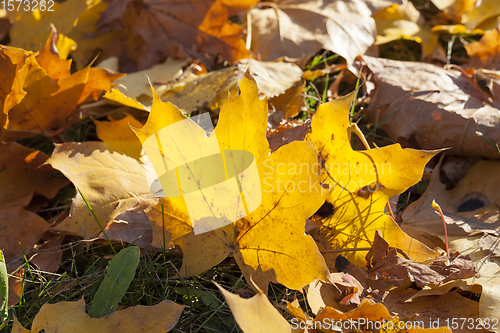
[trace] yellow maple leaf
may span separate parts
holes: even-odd
[[[3,130],[8,124],[8,119],[7,115],[10,110],[23,99],[26,93],[23,89],[23,87],[25,76],[20,72],[20,68],[24,65],[24,61],[28,54],[23,50],[15,48],[0,46],[0,71],[2,74],[2,80],[0,80],[0,138]]]
[[[281,333],[302,332],[302,330],[293,330],[291,326],[287,321],[270,302],[265,294],[261,292],[249,299],[245,299],[226,290],[216,283],[216,285],[224,296],[238,325],[244,333],[255,333],[266,332]]]
[[[384,207],[390,198],[402,192],[420,180],[425,165],[437,152],[408,149],[403,149],[397,144],[366,151],[354,151],[350,144],[349,107],[353,95],[349,95],[320,106],[312,121],[312,132],[305,138],[313,143],[320,156],[320,163],[323,167],[322,174],[322,181],[330,186],[331,193],[326,201],[332,205],[333,213],[324,222],[324,227],[314,231],[314,235],[325,248],[342,249],[351,249],[371,247],[376,230],[379,230],[392,247],[401,249],[416,261],[422,261],[436,254],[423,244],[405,234],[391,218],[384,213]],[[349,260],[365,266],[365,251],[347,251],[343,253]],[[327,258],[334,261],[337,255],[329,254]]]
[[[136,127],[140,127],[143,125],[131,115],[127,114],[123,119],[108,122],[95,120],[97,136],[110,147],[120,153],[139,159],[141,155],[142,147],[140,142],[137,137],[131,129],[130,126]]]
[[[102,92],[110,90],[112,86],[111,82],[125,75],[98,68],[90,68],[90,65],[80,71],[73,74],[70,73],[71,61],[61,59],[55,46],[56,39],[55,37],[56,31],[52,30],[50,36],[42,50],[28,55],[20,71],[20,75],[25,77],[22,88],[27,92],[21,102],[12,107],[8,114],[9,121],[7,131],[3,136],[4,140],[15,140],[39,134],[49,135],[51,130],[56,129],[64,125],[77,106],[91,96],[95,101]]]
[[[121,310],[101,318],[92,318],[85,313],[85,301],[82,299],[75,302],[60,302],[53,304],[44,304],[34,320],[32,325],[31,330],[25,329],[15,318],[12,332],[18,333],[41,332],[79,332],[83,333],[104,332],[121,332],[125,333],[143,331],[153,333],[167,332],[171,330],[177,322],[185,306],[179,305],[169,300],[165,300],[153,306],[143,306],[139,305]]]
[[[251,279],[265,291],[270,281],[278,282],[290,288],[298,290],[315,279],[328,280],[329,271],[313,239],[305,234],[305,220],[321,206],[327,194],[319,183],[318,168],[314,169],[318,156],[309,142],[293,142],[279,149],[271,155],[266,137],[267,119],[267,101],[259,99],[256,82],[248,73],[240,83],[241,94],[236,97],[229,96],[227,103],[222,108],[217,126],[210,136],[189,150],[189,154],[199,153],[200,157],[215,156],[208,153],[214,144],[226,158],[225,167],[229,175],[241,166],[231,164],[230,152],[241,151],[253,155],[252,160],[256,167],[255,173],[246,173],[244,177],[238,178],[238,185],[244,195],[246,205],[234,200],[229,190],[220,190],[222,185],[218,184],[208,189],[200,185],[218,171],[213,168],[206,169],[199,178],[195,177],[196,192],[205,195],[194,209],[189,209],[193,191],[187,191],[183,182],[181,195],[172,195],[148,214],[153,223],[153,246],[161,246],[163,227],[172,234],[174,243],[182,247],[184,259],[180,274],[189,276],[200,273],[218,264],[232,252],[247,280]],[[149,119],[145,126],[136,132],[157,171],[168,172],[167,164],[185,160],[189,162],[193,156],[180,155],[196,136],[203,137],[206,133],[200,128],[192,127],[188,121],[185,131],[175,129],[187,119],[175,106],[161,102],[157,93],[153,92],[154,99]],[[165,141],[160,141],[164,151],[155,151],[151,145],[156,144],[155,137],[167,140],[163,136],[166,131],[184,133],[167,151]],[[214,212],[212,228],[206,229],[209,218],[193,218],[202,206],[207,206]],[[173,179],[168,180],[160,174],[160,181],[165,192],[172,190],[168,186],[177,186],[177,177],[173,173]],[[225,218],[237,211],[245,216],[233,223]],[[196,172],[196,166],[188,163],[188,171]],[[315,186],[314,191],[309,191],[308,184]],[[210,192],[213,188],[219,188],[218,192]],[[202,223],[200,228],[197,233],[197,223]],[[181,174],[182,170],[179,166],[176,171]],[[249,160],[240,160],[244,165]],[[162,203],[165,213],[162,217]],[[227,202],[233,202],[221,208]]]

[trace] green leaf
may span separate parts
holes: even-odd
[[[4,257],[2,252],[0,249],[0,324],[7,320],[8,316],[8,278],[6,266]]]
[[[137,246],[132,246],[122,250],[109,262],[105,276],[93,298],[91,307],[87,314],[94,318],[101,318],[115,311],[118,304],[120,302],[134,277],[136,269],[139,263],[140,251]]]

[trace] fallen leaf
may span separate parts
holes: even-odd
[[[97,57],[97,61],[126,53],[125,50],[129,51],[134,49],[134,42],[136,42],[129,30],[123,29],[119,31],[111,32],[104,32],[100,33],[96,31],[97,23],[109,4],[109,2],[95,1],[93,6],[91,6],[80,15],[76,23],[68,34],[69,37],[77,43],[77,49],[70,54],[75,62],[78,69],[84,68]],[[132,61],[124,56],[119,58],[127,64]],[[121,66],[122,72],[131,72],[123,69],[128,66]],[[133,66],[136,71],[135,65]]]
[[[138,159],[141,157],[142,146],[136,135],[135,135],[130,126],[137,128],[144,126],[131,115],[127,113],[126,117],[119,120],[107,122],[94,120],[98,138],[107,144],[111,148],[118,152],[132,157]]]
[[[68,59],[69,54],[76,49],[76,42],[70,38],[62,34],[59,34],[58,37],[56,45],[59,55],[61,59]]]
[[[500,317],[500,302],[498,286],[499,282],[500,264],[500,260],[492,258],[485,251],[481,251],[478,246],[478,240],[482,237],[478,236],[465,238],[449,237],[450,251],[457,251],[462,255],[469,255],[472,259],[478,273],[476,277],[455,281],[451,281],[438,287],[430,288],[425,288],[412,296],[413,300],[423,296],[438,295],[442,295],[449,292],[452,288],[458,288],[481,294],[479,301],[479,312],[478,316],[484,323],[485,319],[489,319],[489,327],[483,327],[494,332],[500,332],[500,327],[494,324]],[[459,308],[462,302],[450,302]],[[474,288],[477,286],[481,286],[480,290]]]
[[[83,193],[104,229],[118,216],[139,203],[143,203],[153,199],[147,197],[151,196],[144,168],[140,162],[132,157],[116,152],[104,143],[96,142],[72,143],[57,144],[53,153],[47,162],[60,171]],[[97,236],[101,230],[79,192],[73,200],[69,216],[63,221],[52,229],[80,235],[87,239]]]
[[[363,55],[374,42],[376,34],[375,22],[371,16],[377,12],[399,1],[384,0],[367,2],[350,0],[344,1],[299,0],[282,1],[268,9],[254,9],[250,11],[252,27],[252,38],[251,51],[262,61],[273,61],[282,57],[299,58],[307,58],[314,55],[323,48],[338,54],[346,59],[348,65],[352,64],[357,55]]]
[[[0,137],[8,123],[8,119],[7,115],[9,111],[25,97],[26,93],[23,89],[25,75],[20,71],[28,54],[24,50],[8,47],[0,46],[0,70],[2,74],[2,80],[0,83]]]
[[[461,20],[464,13],[471,11],[476,5],[477,0],[431,0],[434,5],[441,11],[444,12],[439,14],[447,17],[447,18],[456,22]]]
[[[71,75],[70,71],[71,61],[61,59],[55,47],[56,33],[54,29],[43,49],[39,53],[31,54],[25,59],[25,65],[21,68],[21,72],[26,78],[23,85],[26,95],[23,100],[9,111],[8,133],[4,133],[4,140],[15,140],[39,134],[49,135],[49,132],[64,125],[77,106],[91,96],[95,101],[102,92],[110,90],[112,86],[111,82],[124,75],[101,69],[88,67]]]
[[[399,39],[410,39],[419,43],[422,45],[422,59],[426,59],[430,57],[437,47],[439,47],[438,42],[439,36],[434,30],[430,24],[425,20],[423,15],[415,8],[412,2],[408,1],[404,1],[401,5],[395,4],[382,10],[372,17],[375,19],[378,34],[376,38],[375,45],[381,45]]]
[[[499,248],[500,238],[497,236],[490,235],[486,235],[484,236],[478,240],[478,248],[482,250],[496,258],[500,257],[500,246]]]
[[[267,136],[272,153],[279,148],[291,142],[296,141],[303,141],[306,136],[310,131],[311,124],[310,120],[302,123],[292,122],[286,122],[282,124],[276,129],[272,129],[268,131]]]
[[[275,112],[280,112],[284,118],[292,118],[298,115],[300,111],[307,110],[305,102],[305,94],[304,90],[305,82],[299,81],[295,83],[282,94],[274,97],[269,101],[276,110]]]
[[[375,19],[378,34],[375,43],[378,45],[384,44],[401,38],[409,38],[409,37],[417,34],[420,30],[420,25],[423,25],[423,18],[420,13],[410,1],[405,1],[400,5],[394,4],[391,6],[384,9],[372,17]]]
[[[294,142],[279,149],[270,155],[266,138],[267,118],[267,101],[258,98],[257,84],[249,74],[240,83],[241,94],[237,97],[230,97],[221,110],[217,126],[209,138],[197,125],[181,132],[189,134],[190,140],[175,138],[176,146],[189,147],[189,151],[196,151],[208,144],[204,140],[217,140],[219,150],[243,150],[253,154],[260,183],[255,184],[248,181],[243,185],[244,192],[255,187],[255,192],[246,192],[245,197],[248,207],[248,214],[234,223],[214,230],[213,225],[209,232],[195,234],[185,201],[178,197],[165,198],[163,202],[165,214],[163,221],[162,206],[158,205],[148,215],[153,223],[153,245],[160,247],[164,220],[166,230],[172,234],[173,242],[181,247],[184,255],[182,266],[179,270],[183,277],[198,274],[220,262],[232,252],[247,281],[253,280],[261,289],[266,290],[270,281],[279,282],[296,291],[316,279],[327,279],[328,272],[323,259],[311,237],[304,234],[305,222],[323,203],[326,191],[322,189],[314,165],[318,158],[313,148],[307,142]],[[174,105],[162,103],[155,93],[150,116],[145,126],[136,132],[143,145],[146,139],[165,127],[186,119]],[[184,161],[177,148],[165,152],[166,156]],[[312,190],[299,191],[298,184],[312,186]],[[161,162],[155,166],[160,175],[165,172]],[[218,209],[212,208],[214,217],[225,216]],[[208,202],[213,202],[212,193],[206,192]],[[202,148],[203,154],[213,154],[206,148]],[[196,134],[200,137],[201,142],[193,142]],[[149,148],[143,146],[151,160]],[[234,199],[221,200],[219,195],[219,202],[229,202]],[[236,202],[233,209],[243,206]],[[201,200],[197,207],[207,204]]]
[[[320,281],[314,281],[304,288],[307,295],[307,301],[313,313],[318,314],[321,310],[321,309],[326,307],[341,308],[346,303],[342,303],[343,298],[350,293],[349,295],[357,295],[358,302],[355,304],[359,304],[359,298],[363,293],[364,288],[361,285],[355,278],[348,274],[339,272],[339,273],[330,273],[330,281],[326,282]]]
[[[153,306],[145,306],[139,305],[115,312],[105,317],[97,319],[91,317],[85,313],[85,301],[82,299],[74,302],[68,302],[64,301],[53,304],[44,304],[35,318],[32,325],[31,330],[24,329],[19,322],[15,318],[12,332],[31,332],[35,333],[44,332],[80,332],[84,333],[99,332],[115,332],[118,330],[124,333],[134,332],[135,333],[141,330],[153,333],[162,333],[170,331],[176,324],[185,306],[176,304],[170,300],[165,300]]]
[[[17,304],[19,302],[23,287],[24,271],[23,269],[20,269],[16,272],[11,273],[11,275],[8,280],[9,286],[8,302],[8,306],[13,306]]]
[[[377,303],[372,302],[365,298],[361,303],[359,307],[344,313],[331,307],[326,307],[321,311],[318,314],[314,320],[317,321],[323,321],[327,319],[338,321],[341,320],[348,320],[365,319],[371,321],[380,321],[385,320],[390,321],[396,318],[390,314],[383,304]]]
[[[30,260],[30,262],[36,265],[39,270],[46,272],[55,272],[60,266],[62,258],[63,251],[61,249],[61,240],[59,235],[48,240],[39,246],[36,247],[35,251],[33,251],[34,256]]]
[[[422,235],[445,235],[441,215],[430,206],[434,199],[442,208],[446,223],[449,236],[464,236],[484,233],[498,236],[500,226],[498,218],[500,213],[498,206],[500,199],[497,183],[500,179],[500,161],[479,161],[470,168],[464,177],[457,183],[453,189],[447,189],[446,185],[441,183],[439,175],[441,163],[434,170],[427,190],[419,199],[408,206],[403,214],[402,228],[415,237]],[[488,175],[487,179],[483,175]]]
[[[159,250],[151,245],[153,240],[152,233],[151,223],[146,214],[141,206],[136,206],[117,216],[112,224],[108,225],[105,229],[106,234],[110,240],[114,240],[135,245],[142,249],[151,250]],[[170,249],[170,234],[166,233],[165,235],[166,239],[162,244],[166,244],[165,247]],[[99,239],[105,240],[106,238],[104,234],[100,234]]]
[[[498,151],[477,135],[476,131],[480,132],[492,142],[500,142],[500,123],[497,109],[499,103],[488,99],[483,91],[472,84],[457,70],[445,69],[429,64],[379,59],[365,56],[363,59],[367,66],[369,82],[366,86],[372,100],[365,112],[376,126],[384,130],[393,141],[425,149],[451,148],[448,152],[464,156],[482,156],[490,158],[500,158]]]
[[[136,246],[131,246],[120,250],[110,261],[106,268],[106,273],[96,292],[93,297],[91,306],[87,314],[93,318],[101,318],[112,313],[116,310],[118,305],[127,291],[135,275],[136,270],[140,260],[140,249]]]
[[[311,231],[312,236],[326,249],[351,249],[371,247],[375,231],[379,230],[392,247],[400,249],[416,261],[423,261],[435,255],[434,251],[404,233],[390,217],[384,213],[384,208],[388,200],[419,181],[423,173],[423,168],[436,151],[419,151],[401,148],[398,144],[365,151],[354,151],[350,143],[349,110],[352,94],[320,106],[313,117],[311,133],[307,135],[306,140],[311,141],[319,154],[319,163],[322,167],[321,181],[330,186],[331,193],[327,199],[327,204],[331,206],[329,214],[322,219],[324,227]],[[364,251],[347,251],[345,255],[351,262],[365,266]],[[331,268],[338,253],[325,254]]]
[[[471,43],[464,45],[468,55],[470,56],[470,66],[474,68],[499,69],[500,65],[500,35],[499,26],[497,22],[497,26],[489,32],[486,32],[478,42]]]
[[[381,236],[377,231],[372,248],[368,253],[366,258],[368,263],[368,271],[370,279],[388,281],[393,286],[399,286],[411,282],[415,283],[420,288],[430,284],[439,285],[454,280],[474,277],[476,273],[475,268],[469,256],[462,256],[454,257],[442,256],[436,257],[430,265],[426,265],[421,263],[417,263],[399,256],[394,248],[390,248],[387,242]]]
[[[274,332],[278,333],[293,332],[300,332],[292,330],[291,325],[287,322],[270,302],[265,294],[261,292],[248,299],[244,299],[237,295],[231,293],[223,288],[218,284],[214,282],[224,296],[228,305],[240,328],[243,332],[248,333]]]
[[[492,0],[483,0],[479,1],[475,1],[475,6],[469,11],[465,13],[462,18],[462,21],[467,28],[472,29],[480,27],[483,23],[487,23],[488,19],[498,16],[500,13],[500,5],[498,1]]]
[[[135,99],[129,97],[116,88],[114,88],[107,92],[102,96],[108,100],[119,104],[125,106],[148,112],[150,108],[141,103]]]
[[[45,231],[51,226],[42,218],[36,214],[24,209],[30,202],[35,192],[48,198],[53,198],[61,188],[67,184],[66,180],[54,177],[54,168],[44,164],[48,157],[42,152],[22,146],[16,143],[0,143],[0,242],[6,258],[8,262],[23,254],[19,243],[21,243],[24,253],[28,253],[40,239]]]
[[[172,1],[160,0],[142,0],[137,3],[119,1],[112,1],[103,13],[98,23],[99,31],[113,31],[124,29],[131,31],[139,46],[127,52],[136,54],[128,56],[136,61],[138,70],[146,69],[166,58],[167,55],[174,56],[188,56],[199,60],[208,65],[212,65],[214,58],[219,54],[226,60],[232,63],[248,57],[245,43],[240,37],[242,30],[240,25],[228,22],[229,14],[234,15],[255,5],[256,0],[235,1],[231,0],[217,0],[189,1],[173,5]]]
[[[388,310],[402,318],[403,322],[427,328],[421,332],[428,332],[430,328],[434,328],[434,332],[445,332],[462,333],[474,331],[480,333],[490,332],[480,328],[479,321],[479,306],[477,302],[459,294],[457,290],[438,296],[428,296],[411,299],[411,296],[415,294],[418,290],[411,289],[397,289],[390,292],[384,300],[384,304]],[[453,330],[445,326],[447,323],[454,328]],[[406,332],[416,332],[411,329]]]
[[[227,99],[227,91],[236,94],[238,84],[248,69],[255,77],[259,91],[270,98],[284,93],[301,79],[302,71],[296,64],[281,62],[260,62],[253,59],[243,60],[232,66],[198,76],[192,75],[183,80],[169,84],[152,81],[153,86],[162,99],[175,105],[183,111],[187,113],[206,107],[213,110],[220,109]],[[148,80],[145,76],[134,73],[117,82],[122,83],[128,87],[128,82],[133,82],[130,94],[122,89],[122,94],[106,94],[105,98],[133,107],[130,101],[123,103],[124,95],[135,99],[146,108],[150,108],[152,95]],[[149,89],[147,93],[144,89],[147,85]]]
[[[30,10],[24,8],[30,8],[30,4],[24,3],[21,7],[16,4],[13,11],[8,11],[8,15],[12,18],[13,24],[10,33],[10,45],[32,51],[36,51],[45,43],[47,34],[51,31],[51,25],[55,23],[59,32],[67,35],[72,29],[75,23],[83,12],[95,4],[100,0],[95,1],[70,1],[61,3],[53,1],[47,3],[51,10],[37,10],[36,13]],[[33,7],[36,4],[32,3]]]
[[[0,14],[0,40],[3,40],[6,35],[8,34],[11,27],[12,26],[10,22],[6,17],[1,17],[3,16],[1,12]]]
[[[151,94],[151,84],[158,89],[158,86],[165,85],[174,79],[183,70],[181,69],[189,63],[183,60],[177,60],[167,59],[164,63],[155,65],[148,69],[132,73],[115,81],[115,83],[120,85],[117,89],[127,96],[140,102],[145,105],[150,106]]]

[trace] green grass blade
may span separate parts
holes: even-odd
[[[97,217],[94,211],[85,197],[81,191],[77,188],[78,191],[81,196],[86,204],[97,223],[102,232],[107,240],[114,254],[116,255],[116,252],[113,246],[104,229]]]
[[[94,318],[101,318],[115,311],[119,303],[125,294],[130,284],[134,277],[136,269],[139,263],[140,251],[137,246],[132,246],[121,250],[121,251],[109,262],[105,276],[93,298],[91,307],[88,312],[89,315]]]
[[[4,257],[2,252],[0,249],[0,324],[7,320],[8,316],[8,276]]]

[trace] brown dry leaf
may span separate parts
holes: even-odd
[[[404,211],[402,228],[415,237],[422,235],[444,235],[444,231],[441,217],[438,212],[430,206],[434,199],[441,207],[445,216],[449,236],[462,236],[487,233],[498,237],[500,229],[499,217],[500,213],[498,206],[500,202],[500,194],[498,190],[500,179],[500,161],[480,161],[469,169],[465,177],[460,180],[453,189],[447,191],[447,186],[441,183],[439,175],[441,163],[433,171],[430,183],[422,197],[413,203]]]
[[[20,299],[21,294],[23,287],[24,270],[20,268],[17,272],[11,273],[10,272],[11,276],[9,276],[8,281],[9,288],[8,301],[8,306],[12,306],[18,303]]]
[[[411,322],[415,325],[429,329],[430,326],[436,329],[440,326],[444,326],[448,323],[452,326],[454,317],[457,325],[453,325],[453,329],[442,327],[434,332],[444,332],[463,333],[470,332],[485,333],[491,331],[480,328],[479,321],[479,306],[478,302],[470,299],[459,294],[458,289],[439,296],[427,296],[410,299],[418,291],[413,289],[399,288],[388,294],[383,303],[390,312],[395,313],[406,322]],[[471,323],[471,319],[473,324],[472,329],[467,329],[467,325]],[[416,332],[409,329],[408,332]]]
[[[239,296],[228,291],[223,288],[218,284],[214,282],[222,293],[239,327],[245,333],[260,333],[265,332],[282,333],[303,332],[300,330],[293,330],[285,318],[282,317],[275,307],[271,304],[266,295],[261,292],[249,299],[244,299]]]
[[[305,102],[305,91],[304,93],[305,82],[299,81],[295,83],[282,94],[274,97],[270,99],[270,103],[276,110],[276,112],[280,112],[284,118],[292,118],[298,115],[300,111],[307,110]]]
[[[20,323],[15,318],[12,332],[31,332],[35,333],[44,332],[79,332],[83,333],[106,332],[110,332],[135,333],[141,331],[152,333],[162,333],[170,331],[176,324],[185,306],[179,305],[169,300],[165,300],[153,306],[145,306],[139,305],[114,312],[102,318],[95,319],[86,314],[85,309],[85,301],[83,299],[73,302],[68,302],[64,301],[53,304],[44,304],[35,318],[32,325],[31,330],[24,329]]]
[[[279,148],[291,142],[296,141],[303,141],[307,135],[310,131],[311,122],[307,121],[302,123],[298,123],[293,121],[289,121],[282,124],[276,129],[272,129],[268,131],[267,136],[271,151],[274,152]]]
[[[396,0],[357,1],[353,0],[346,1],[336,0],[330,1],[316,0],[292,0],[288,1],[282,1],[270,8],[261,10],[255,9],[250,10],[252,25],[252,42],[251,51],[262,61],[273,61],[282,57],[301,58],[308,58],[315,54],[323,48],[338,54],[346,59],[348,65],[352,64],[356,56],[364,54],[374,42],[376,34],[375,22],[371,16],[381,10],[395,3],[402,3]]]
[[[484,236],[478,240],[478,248],[492,255],[492,257],[499,258],[500,256],[500,238],[497,236],[490,235],[486,235]]]
[[[442,256],[436,257],[429,266],[421,263],[417,263],[399,256],[394,248],[389,248],[389,244],[382,238],[379,232],[377,232],[373,246],[367,256],[369,278],[376,280],[383,280],[389,282],[394,286],[399,286],[413,281],[418,287],[423,287],[430,284],[435,285],[439,285],[453,280],[470,278],[475,276],[476,272],[473,264],[469,256],[450,257]]]
[[[42,217],[24,209],[30,202],[35,192],[48,198],[53,198],[61,188],[67,184],[66,180],[52,176],[55,170],[44,164],[48,157],[42,152],[22,146],[16,143],[0,143],[0,243],[7,261],[12,260],[24,254],[19,245],[20,242],[25,253],[29,252],[35,243],[39,241],[43,234],[50,226]]]
[[[107,122],[94,120],[98,138],[107,144],[111,148],[122,154],[125,154],[134,158],[138,159],[141,157],[142,145],[130,127],[139,128],[144,125],[128,113],[125,117],[119,120]]]
[[[359,297],[363,294],[364,289],[358,281],[351,275],[343,273],[330,273],[330,281],[326,282],[320,281],[314,281],[304,288],[306,292],[308,304],[314,314],[318,314],[322,308],[328,307],[340,308],[348,304],[344,299],[348,296],[352,296],[348,300],[353,300],[358,302],[349,302],[349,304],[354,303],[359,305]]]
[[[8,34],[10,29],[12,25],[9,20],[5,17],[3,17],[1,10],[0,13],[0,40],[3,40],[6,35]]]
[[[429,295],[441,295],[456,287],[465,290],[470,290],[479,284],[482,288],[479,306],[479,317],[492,319],[500,317],[500,305],[498,288],[500,267],[500,261],[487,253],[495,251],[497,242],[492,242],[494,248],[481,250],[480,244],[484,246],[483,233],[490,234],[498,240],[498,193],[496,183],[499,168],[497,161],[480,161],[470,168],[465,177],[457,183],[454,189],[447,191],[446,186],[439,181],[439,167],[434,171],[428,189],[421,198],[409,206],[403,215],[403,228],[416,237],[424,233],[439,236],[444,242],[444,232],[441,219],[432,208],[426,209],[427,204],[432,197],[439,203],[443,210],[447,224],[448,235],[450,239],[450,251],[457,251],[462,255],[470,255],[477,271],[477,277],[448,282],[437,287],[426,288],[412,297],[417,297]],[[464,237],[470,233],[480,235]],[[488,180],[485,175],[492,176]]]
[[[136,245],[142,249],[151,250],[158,250],[158,248],[152,246],[152,242],[153,238],[152,233],[151,223],[146,214],[143,207],[137,206],[117,216],[112,224],[108,225],[105,229],[106,234],[110,240],[118,241]],[[166,232],[165,239],[166,248],[170,248],[170,234]],[[103,240],[107,240],[103,233],[98,238]]]
[[[113,0],[104,12],[98,23],[99,29],[104,32],[122,29],[130,31],[135,36],[137,47],[128,51],[130,58],[136,61],[138,70],[146,69],[170,56],[189,56],[211,65],[216,56],[221,55],[223,59],[233,62],[249,57],[245,43],[240,37],[243,31],[240,25],[228,21],[229,16],[246,10],[256,4],[257,0],[236,1],[232,0],[213,0],[174,2],[170,0],[142,0],[138,2],[124,2],[120,0]]]
[[[477,42],[464,45],[468,55],[470,56],[470,66],[475,68],[496,69],[496,70],[500,69],[500,20],[498,20],[496,28],[484,34],[482,38]]]
[[[88,67],[74,74],[70,73],[71,60],[61,60],[55,45],[56,33],[53,29],[43,49],[39,53],[31,54],[25,59],[25,64],[21,69],[21,75],[26,75],[23,88],[27,93],[23,100],[9,111],[8,133],[4,133],[4,140],[14,140],[40,134],[48,135],[50,131],[64,126],[77,106],[91,96],[95,101],[102,92],[110,90],[112,86],[111,82],[124,75],[101,69]]]
[[[183,80],[169,84],[165,82],[151,82],[157,92],[164,101],[172,103],[186,113],[192,112],[204,107],[214,110],[219,109],[225,103],[229,90],[234,96],[237,92],[237,86],[247,70],[251,72],[257,82],[259,91],[270,98],[282,94],[300,80],[303,72],[296,64],[281,62],[260,62],[253,59],[241,61],[234,65],[223,69],[198,76],[193,74],[188,76]],[[106,94],[106,98],[126,105],[133,106],[122,102],[124,95],[136,99],[148,109],[151,105],[151,89],[145,75],[135,73],[130,75],[131,79],[124,78],[116,82],[124,84],[128,91],[122,90],[123,94]]]
[[[460,71],[441,68],[430,64],[398,61],[369,57],[362,58],[367,65],[366,70],[369,80],[366,86],[371,98],[366,113],[373,122],[387,133],[391,140],[424,149],[434,149],[451,147],[450,153],[468,156],[482,156],[490,158],[500,158],[498,151],[477,135],[476,131],[482,132],[485,137],[494,142],[500,142],[500,117],[498,112],[499,102],[491,100],[477,85],[472,84]]]
[[[61,240],[59,236],[55,236],[42,244],[36,247],[35,251],[33,251],[33,255],[30,262],[36,265],[39,270],[46,272],[55,272],[59,267],[61,263],[63,251],[61,249]]]
[[[134,99],[143,105],[147,105],[148,110],[151,104],[151,84],[157,91],[161,90],[161,86],[168,84],[177,76],[182,72],[182,68],[188,64],[188,62],[183,60],[176,60],[168,59],[164,63],[155,65],[148,69],[132,73],[115,81],[115,83],[120,85],[116,88],[129,98]],[[107,93],[104,97],[113,100],[117,101],[110,97],[110,93]],[[110,70],[114,70],[113,68],[109,68]],[[101,63],[99,66],[103,66]]]
[[[47,162],[60,171],[82,192],[93,209],[99,221],[104,228],[118,216],[139,203],[148,202],[152,204],[156,201],[151,198],[145,170],[142,164],[134,158],[117,152],[102,142],[85,142],[83,143],[66,143],[57,145],[53,153]],[[71,208],[70,215],[53,229],[80,235],[87,239],[97,236],[100,230],[98,225],[79,192],[74,199]]]
[[[479,318],[491,320],[489,329],[494,332],[500,332],[500,327],[496,325],[492,327],[494,322],[500,318],[500,292],[498,286],[500,283],[500,260],[496,258],[492,258],[487,252],[480,250],[478,243],[480,236],[474,236],[472,237],[449,237],[449,241],[450,251],[457,251],[463,255],[469,255],[472,259],[478,273],[476,277],[448,282],[437,287],[427,287],[412,296],[413,300],[426,296],[441,295],[447,293],[454,288],[458,288],[463,290],[467,290],[473,293],[481,294],[479,301]],[[452,303],[459,307],[461,303]]]

